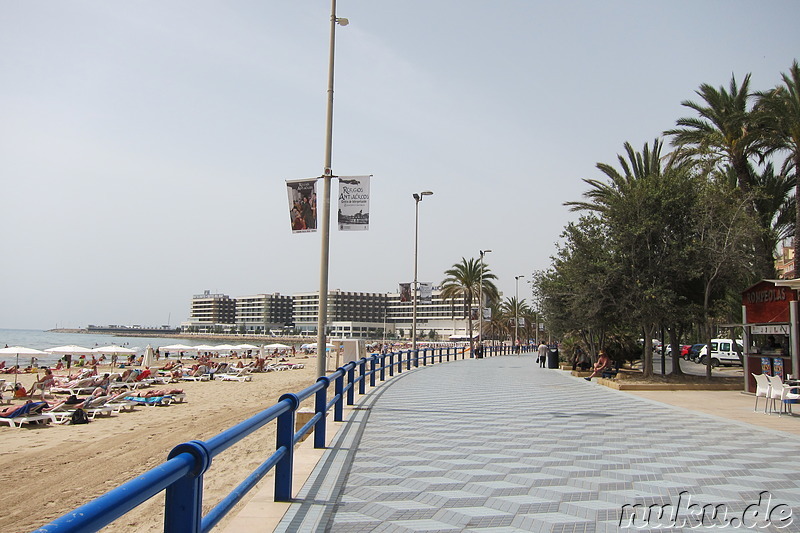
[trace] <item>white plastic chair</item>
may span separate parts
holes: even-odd
[[[775,411],[775,405],[776,401],[783,401],[783,393],[784,385],[781,378],[778,376],[771,376],[767,375],[770,385],[769,398],[772,404],[770,409],[770,413]]]
[[[755,401],[754,412],[757,411],[757,405],[759,397],[765,397],[765,406],[764,411],[767,412],[767,407],[769,402],[770,394],[770,382],[767,375],[762,374],[752,374],[756,381],[756,396]]]

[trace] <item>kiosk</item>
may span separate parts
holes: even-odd
[[[744,335],[744,351],[743,358],[745,391],[753,393],[757,390],[753,374],[779,375],[785,380],[789,374],[797,374],[796,370],[800,369],[798,337],[798,289],[800,289],[800,280],[763,280],[742,292],[742,311]]]

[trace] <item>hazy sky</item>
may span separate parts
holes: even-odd
[[[207,289],[235,296],[316,291],[319,287],[319,234],[291,234],[285,180],[319,176],[323,168],[330,4],[327,0],[256,0],[23,1],[0,2],[0,303],[0,328],[46,328],[110,324],[175,325],[187,319],[191,296]],[[681,106],[703,82],[718,86],[751,72],[754,91],[772,87],[800,54],[800,4],[796,1],[646,1],[428,0],[338,0],[338,15],[351,21],[337,30],[333,170],[336,175],[373,175],[369,232],[331,232],[329,288],[350,291],[392,292],[413,278],[414,192],[433,190],[420,205],[419,280],[440,283],[448,267],[489,248],[486,260],[506,297],[515,295],[515,277],[548,267],[564,224],[577,217],[561,204],[578,199],[586,187],[581,178],[600,177],[596,162],[614,163],[626,140],[639,149],[691,111]],[[531,294],[521,279],[520,298]]]

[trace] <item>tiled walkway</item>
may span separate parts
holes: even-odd
[[[619,532],[622,507],[637,504],[667,506],[661,521],[652,513],[648,523],[641,507],[632,524],[644,530],[701,531],[712,522],[708,512],[702,525],[696,519],[705,504],[725,506],[729,515],[714,522],[717,530],[725,519],[738,531],[800,531],[800,441],[797,436],[668,406],[615,391],[538,366],[528,355],[466,360],[421,368],[392,378],[366,395],[326,452],[275,531],[363,532]],[[771,526],[765,520],[768,512],[773,511]],[[738,521],[746,508],[745,524]]]

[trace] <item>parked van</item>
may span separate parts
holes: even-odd
[[[743,365],[743,346],[741,341],[729,339],[711,339],[711,366],[716,367],[722,365]],[[700,364],[706,364],[706,360],[708,352],[706,345],[700,351],[698,355]]]

